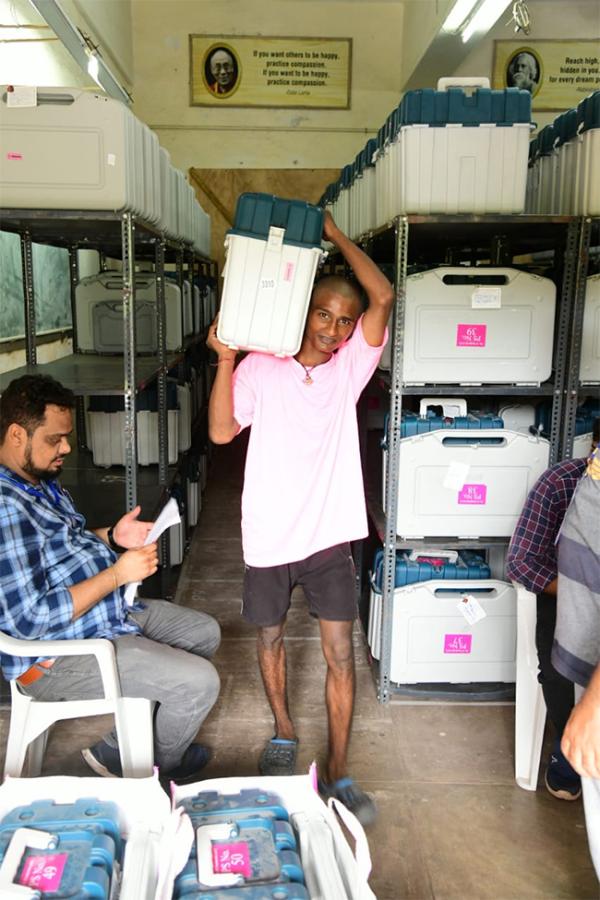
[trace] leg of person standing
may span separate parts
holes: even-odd
[[[560,741],[574,704],[574,685],[557,671],[550,662],[556,624],[556,596],[542,593],[537,598],[536,643],[539,665],[539,681],[542,688],[548,716],[555,730],[555,738],[545,774],[545,783],[549,792],[558,799],[577,800],[581,794],[581,779],[566,759],[560,749]]]

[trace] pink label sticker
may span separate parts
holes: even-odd
[[[457,333],[456,346],[461,347],[486,347],[486,338],[487,326],[484,324],[463,324],[459,323],[457,326]]]
[[[472,634],[444,634],[444,654],[471,654],[472,638]]]
[[[252,873],[248,843],[244,842],[236,842],[234,843],[212,843],[212,851],[213,869],[214,873],[224,873],[241,874],[246,878],[250,878]]]
[[[487,486],[484,484],[465,484],[458,494],[458,504],[475,505],[486,505],[487,490]]]
[[[285,264],[284,272],[284,276],[283,278],[284,282],[288,282],[292,281],[293,274],[294,270],[294,264],[290,262]]]
[[[18,152],[7,152],[7,159],[10,160],[22,160],[23,158],[22,154]]]
[[[22,873],[19,878],[19,884],[30,887],[45,893],[57,892],[60,887],[63,873],[68,857],[67,853],[28,857],[25,861]]]

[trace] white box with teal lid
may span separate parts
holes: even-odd
[[[299,351],[317,266],[324,255],[321,245],[324,212],[319,207],[297,200],[286,200],[268,194],[246,193],[239,196],[233,228],[225,236],[226,260],[223,272],[224,282],[217,334],[220,341],[233,348],[270,353],[279,356],[292,356]]]

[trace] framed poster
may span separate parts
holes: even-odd
[[[524,42],[502,40],[494,42],[493,88],[518,87],[529,90],[532,95],[532,109],[542,111],[562,111],[576,106],[585,96],[600,88],[599,45],[596,40],[555,40]]]
[[[189,38],[190,66],[190,105],[194,106],[347,109],[350,105],[352,38],[261,37],[191,34]]]

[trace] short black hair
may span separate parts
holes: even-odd
[[[0,400],[0,443],[4,442],[7,431],[11,424],[17,424],[24,428],[29,436],[44,422],[46,406],[51,404],[63,408],[73,409],[75,402],[75,395],[70,389],[66,388],[49,375],[25,375],[10,382]]]
[[[362,313],[366,311],[368,305],[363,291],[360,284],[356,279],[338,275],[324,275],[317,280],[314,285],[311,297],[311,302],[320,291],[324,290],[331,291],[356,300]]]

